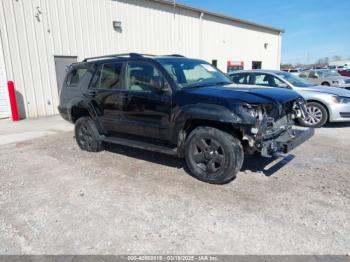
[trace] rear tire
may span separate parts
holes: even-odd
[[[331,85],[327,82],[324,82],[320,85],[325,86],[329,86]]]
[[[300,125],[307,127],[318,128],[323,127],[321,126],[325,125],[328,120],[328,114],[327,110],[322,104],[315,102],[308,102],[306,106],[308,114],[310,116],[305,119],[300,119],[299,121]]]
[[[185,156],[187,164],[192,176],[204,182],[215,184],[225,184],[235,179],[243,164],[244,156],[244,152],[240,141],[231,135],[218,129],[209,127],[198,127],[191,132],[186,140],[185,151]]]
[[[90,117],[82,117],[77,120],[75,124],[75,136],[77,143],[82,150],[90,152],[99,152],[103,150],[103,146],[102,141],[100,137],[100,135],[94,122]]]

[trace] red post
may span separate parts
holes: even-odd
[[[15,121],[19,121],[19,116],[17,107],[16,94],[15,90],[14,83],[13,81],[8,81],[8,90],[10,102],[11,109],[12,115],[12,120]]]

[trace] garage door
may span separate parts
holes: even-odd
[[[9,117],[9,107],[7,89],[7,82],[5,68],[4,62],[3,51],[1,41],[1,37],[0,40],[0,119]]]

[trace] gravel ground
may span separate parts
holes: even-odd
[[[71,132],[63,132],[19,143],[0,146],[0,254],[297,254],[347,254],[350,250],[350,163],[350,125],[334,125],[317,130],[315,137],[294,151],[285,159],[273,161],[252,157],[246,159],[243,170],[234,182],[223,186],[210,185],[198,181],[186,174],[183,161],[163,155],[117,146],[109,146],[106,151],[96,154],[79,151]]]

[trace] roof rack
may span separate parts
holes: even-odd
[[[83,62],[87,62],[96,60],[105,59],[109,59],[121,57],[139,58],[142,58],[146,56],[151,57],[155,55],[146,54],[132,53],[126,53],[124,54],[116,54],[101,56],[99,56],[87,58],[84,59]],[[169,54],[171,55],[166,55],[164,56],[180,57],[184,57],[183,55],[177,54]]]
[[[84,59],[83,62],[86,62],[94,60],[105,59],[111,58],[124,57],[126,56],[132,58],[142,58],[143,56],[142,54],[134,53],[127,53],[123,54],[116,54],[101,56],[99,56],[87,58]]]

